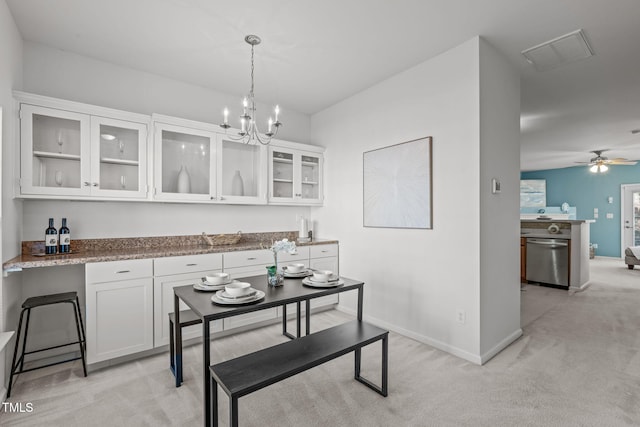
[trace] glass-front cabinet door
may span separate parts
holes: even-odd
[[[273,203],[319,205],[323,202],[322,186],[323,182],[323,158],[322,154],[281,147],[274,146],[269,148],[269,181],[270,185],[269,194],[269,201]]]
[[[91,183],[93,195],[120,197],[145,197],[147,190],[146,162],[147,154],[147,126],[144,124],[100,117],[91,117],[92,160],[92,178]]]
[[[219,135],[218,139],[217,156],[218,154],[217,167],[218,177],[217,177],[219,200],[228,203],[264,204],[267,200],[267,191],[266,187],[267,175],[267,147],[260,144],[246,144],[234,141],[223,135]]]
[[[163,123],[155,122],[155,198],[160,200],[193,201],[216,201],[218,197],[216,186],[216,134],[210,131]]]
[[[315,204],[321,204],[322,202],[322,169],[323,157],[316,153],[310,153],[300,152],[300,159],[299,167],[300,173],[300,189],[299,196],[304,203]]]
[[[22,194],[41,195],[72,195],[85,196],[90,194],[92,188],[84,183],[90,180],[90,147],[88,143],[90,136],[90,115],[26,104],[22,104],[20,109],[21,125],[21,171],[20,190]]]

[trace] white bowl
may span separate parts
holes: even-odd
[[[286,268],[287,272],[294,273],[300,273],[305,270],[305,265],[301,263],[298,263],[294,264],[290,264],[286,266]]]
[[[313,272],[313,278],[318,281],[329,281],[333,276],[333,272],[330,270],[318,270]]]
[[[220,272],[221,273],[212,273],[208,275],[205,276],[206,281],[211,284],[216,285],[218,285],[226,283],[229,281],[229,274]]]
[[[232,296],[240,296],[248,292],[250,288],[250,283],[246,282],[233,282],[225,286],[225,292]]]

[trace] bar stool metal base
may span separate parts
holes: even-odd
[[[83,371],[85,378],[87,375],[85,353],[86,340],[77,291],[27,298],[22,305],[22,306],[16,338],[16,342],[11,367],[10,377],[7,392],[7,398],[9,398],[11,393],[13,382],[13,378],[15,375],[35,370],[76,360],[82,360]],[[69,303],[73,306],[78,340],[68,343],[26,352],[27,337],[31,310],[34,308],[47,305],[57,304],[59,303]],[[67,346],[78,344],[80,349],[81,356],[61,361],[51,363],[27,369],[24,369],[25,356],[44,351]],[[23,318],[26,311],[26,318],[24,334],[22,337],[22,349],[20,357],[17,358],[20,341]]]

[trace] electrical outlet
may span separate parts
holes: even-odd
[[[607,213],[606,216],[607,219],[613,219],[614,216],[613,213]]]
[[[456,321],[461,324],[464,324],[466,320],[466,314],[464,310],[460,309],[459,309],[457,310],[456,311]]]

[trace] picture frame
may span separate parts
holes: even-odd
[[[363,152],[363,227],[422,229],[432,229],[432,137],[425,137],[369,151]]]

